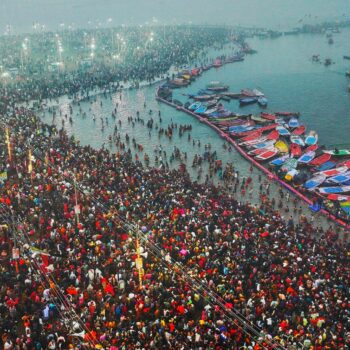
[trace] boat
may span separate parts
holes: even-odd
[[[302,147],[306,146],[305,145],[304,141],[303,140],[300,136],[295,135],[291,135],[290,139],[292,143],[296,144]]]
[[[232,133],[232,136],[235,137],[242,137],[250,135],[251,133],[255,131],[258,130],[262,132],[275,129],[277,125],[278,124],[269,124],[271,125],[263,126],[264,127],[256,126],[256,129],[255,127],[254,131],[252,130],[244,132]]]
[[[279,116],[290,117],[294,116],[298,116],[301,114],[298,112],[294,112],[278,111],[280,112],[275,112],[275,114]]]
[[[346,55],[344,55],[343,58],[346,59],[350,60],[350,56]]]
[[[310,131],[310,132],[306,138],[305,139],[305,144],[308,145],[312,145],[316,144],[318,140],[318,136],[316,132],[314,131]]]
[[[298,135],[299,136],[305,133],[306,127],[303,125],[302,125],[298,127],[294,130],[293,131],[292,133],[295,135]]]
[[[350,196],[348,195],[332,194],[331,194],[327,196],[328,199],[336,201],[350,201]]]
[[[268,148],[273,146],[275,142],[273,141],[275,140],[268,140],[270,141],[265,141],[253,144],[250,146],[256,149],[261,148]]]
[[[288,126],[291,128],[296,128],[300,126],[299,120],[295,117],[292,117],[288,122]]]
[[[257,103],[258,101],[258,104],[262,107],[266,107],[268,103],[268,102],[267,98],[266,98],[262,96],[260,98],[259,96]]]
[[[290,146],[290,153],[292,157],[297,157],[301,156],[302,152],[302,150],[300,146],[301,145],[299,145],[295,143],[291,143]]]
[[[261,161],[267,160],[275,156],[278,152],[278,150],[274,148],[267,150],[261,154],[255,157],[256,160]]]
[[[350,77],[350,70],[346,71],[345,75],[348,77]]]
[[[193,112],[196,114],[203,114],[205,113],[207,108],[203,105],[201,105]]]
[[[263,97],[265,96],[263,92],[262,92],[257,89],[253,89],[252,92],[254,95],[254,96],[259,97]]]
[[[239,99],[240,106],[248,105],[249,104],[253,104],[257,102],[257,98],[253,97],[245,97],[247,98],[243,98]]]
[[[255,126],[251,125],[240,125],[232,127],[229,128],[229,132],[236,134],[238,134],[250,131],[255,129]]]
[[[318,188],[318,191],[322,194],[330,194],[345,193],[350,192],[350,186],[331,186],[329,187],[322,187]]]
[[[311,191],[313,190],[320,185],[326,180],[326,176],[323,174],[317,174],[315,175],[304,183],[304,187],[309,190]]]
[[[191,104],[188,108],[188,109],[193,111],[200,107],[201,105],[201,103],[199,102],[195,102]]]
[[[256,96],[252,90],[248,89],[244,89],[242,90],[241,91],[241,95],[242,95],[246,97],[256,97]]]
[[[348,167],[346,166],[342,166],[340,167],[339,167],[332,169],[321,171],[318,173],[323,174],[327,177],[335,176],[346,172],[348,169]]]
[[[348,170],[347,172],[337,175],[333,176],[326,180],[329,182],[340,184],[346,182],[350,181],[350,173]]]
[[[327,170],[333,169],[338,164],[332,161],[326,161],[326,162],[320,165],[316,170],[317,172],[321,172]]]
[[[318,145],[316,144],[312,145],[311,145],[307,147],[304,151],[305,153],[313,151],[316,151],[318,149]]]
[[[279,151],[279,152],[284,153],[288,153],[289,149],[288,150],[288,145],[283,141],[282,140],[278,140],[274,145]]]
[[[262,132],[258,130],[256,131],[255,131],[250,135],[244,137],[240,139],[240,143],[241,142],[251,141],[256,139],[260,137],[261,137],[262,133]]]
[[[338,150],[339,149],[336,149],[332,150],[323,150],[323,153],[329,154],[335,156],[346,156],[350,155],[350,150],[346,149],[342,149]]]
[[[266,137],[267,139],[272,140],[277,140],[279,137],[279,132],[276,130],[272,130]]]
[[[251,118],[253,120],[256,122],[266,124],[264,123],[269,123],[269,121],[263,118],[259,115],[252,115]]]
[[[225,85],[218,81],[212,81],[214,82],[210,82],[207,86],[206,89],[212,91],[218,92],[227,91],[229,87],[228,85]]]
[[[272,114],[266,113],[261,113],[261,117],[265,119],[270,121],[274,121],[276,120],[276,116]]]
[[[318,157],[313,159],[309,164],[312,166],[318,166],[323,164],[328,161],[331,157],[331,155],[329,154],[322,154],[322,155]]]
[[[290,158],[289,155],[286,155],[282,156],[278,158],[271,161],[270,164],[276,166],[280,166],[282,165]]]
[[[257,156],[263,153],[272,149],[274,147],[266,147],[264,148],[259,148],[249,151],[248,154],[252,156]]]
[[[207,101],[213,99],[213,95],[206,94],[208,95],[197,95],[193,96],[194,100],[199,101]]]
[[[305,153],[299,157],[297,161],[300,163],[304,163],[306,164],[310,162],[315,156],[315,152],[311,151]]]
[[[279,132],[280,136],[286,136],[290,135],[290,133],[284,126],[280,125],[276,127],[276,130]]]

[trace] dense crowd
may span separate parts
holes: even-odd
[[[201,60],[203,51],[210,46],[216,46],[220,47],[229,40],[230,34],[229,30],[224,28],[184,27],[130,27],[89,31],[80,30],[58,33],[49,33],[33,35],[26,37],[4,37],[0,39],[0,61],[2,72],[15,68],[17,72],[13,78],[1,76],[0,80],[1,110],[10,103],[23,102],[29,101],[34,99],[40,101],[66,94],[72,97],[79,92],[86,96],[95,88],[104,90],[121,86],[127,81],[132,82],[136,85],[142,81],[152,82],[155,78],[165,75],[172,65],[179,66],[185,64],[194,59]],[[24,53],[22,45],[27,49]]]
[[[259,349],[267,348],[346,349],[350,346],[349,283],[349,243],[338,239],[335,230],[314,227],[309,223],[284,219],[279,211],[273,208],[266,195],[262,195],[260,206],[244,204],[217,187],[191,182],[186,172],[144,167],[139,161],[133,162],[128,152],[111,153],[107,150],[81,146],[63,131],[43,123],[27,109],[16,109],[1,117],[0,191],[1,247],[0,330],[4,349],[35,349],[102,348],[111,350],[134,349]],[[8,153],[5,125],[10,129],[11,160]],[[15,242],[20,249],[20,259],[13,260],[12,252]],[[139,274],[138,250],[143,260],[143,275]],[[33,157],[27,156],[30,147]],[[69,319],[75,311],[77,316]]]

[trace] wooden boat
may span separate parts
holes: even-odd
[[[240,106],[248,105],[249,104],[253,104],[257,102],[257,98],[253,97],[245,97],[247,98],[243,98],[239,99]]]
[[[239,140],[243,142],[247,141],[251,141],[256,139],[260,137],[261,137],[262,133],[260,130],[256,130],[258,131],[255,131],[250,135],[244,137]]]
[[[350,154],[350,150],[346,149],[339,149],[341,150],[336,149],[334,150],[323,150],[323,153],[329,154],[335,156],[349,156]]]
[[[328,161],[324,163],[319,166],[316,170],[317,172],[321,172],[327,170],[334,169],[332,168],[336,167],[337,163],[332,161]]]
[[[298,127],[294,130],[293,131],[292,133],[295,135],[298,135],[299,136],[305,133],[306,127],[303,125],[302,125]]]
[[[262,127],[257,127],[254,131],[258,130],[262,132],[275,129],[277,125],[278,124],[272,124]],[[236,133],[232,133],[232,137],[242,137],[250,135],[253,131],[251,129],[251,131]]]
[[[289,155],[285,155],[283,156],[278,158],[271,161],[270,164],[276,166],[280,166],[282,165],[290,158]]]
[[[248,146],[246,147],[250,146],[252,147],[254,145],[265,142],[267,141],[266,137],[257,137],[257,138],[246,141],[240,142],[237,143],[242,146]]]
[[[276,127],[276,130],[279,132],[280,136],[289,136],[290,134],[290,133],[284,126],[280,125]]]
[[[276,130],[272,130],[266,137],[267,139],[272,140],[277,140],[279,137],[279,132]]]
[[[229,87],[228,85],[225,85],[218,81],[214,81],[210,83],[209,83],[206,88],[208,90],[218,92],[227,91]]]
[[[305,144],[303,140],[300,136],[296,135],[291,135],[290,139],[292,143],[294,143],[302,147],[306,145]]]
[[[204,114],[207,108],[205,106],[201,105],[193,112],[196,114]]]
[[[292,117],[288,122],[288,126],[291,128],[296,128],[300,126],[299,120],[295,117]]]
[[[293,143],[291,143],[290,148],[290,153],[292,157],[297,157],[301,156],[302,152],[302,150],[300,146],[300,145]]]
[[[310,132],[306,138],[305,140],[305,144],[308,145],[314,145],[316,144],[318,140],[318,136],[316,132],[314,131],[310,131]]]
[[[276,116],[272,114],[266,113],[261,113],[261,117],[270,121],[274,121],[276,120]]]
[[[304,163],[306,164],[310,162],[315,156],[315,152],[311,151],[309,152],[307,152],[301,155],[301,157],[299,157],[297,161],[300,163]]]
[[[282,140],[278,140],[274,145],[279,151],[279,152],[284,153],[288,153],[289,149],[288,150],[288,145],[283,141]]]
[[[194,100],[199,101],[207,101],[212,99],[214,97],[211,95],[196,95],[198,96],[193,96]]]
[[[278,150],[274,148],[267,150],[261,154],[255,157],[256,160],[261,161],[267,160],[275,156],[278,152]]]
[[[337,175],[333,176],[326,180],[329,182],[340,184],[346,182],[350,181],[350,173],[348,170],[347,172]]]
[[[199,102],[195,102],[191,104],[188,108],[189,110],[193,110],[193,111],[200,107],[201,105],[201,103]]]
[[[253,144],[251,146],[256,149],[261,148],[268,148],[273,146],[275,142],[273,141],[275,140],[268,140],[270,141],[265,141]]]
[[[276,115],[287,117],[295,116],[299,116],[301,114],[298,112],[289,112],[283,111],[281,112],[275,112]]]
[[[269,123],[269,120],[262,118],[260,115],[256,116],[258,115],[253,115],[252,114],[251,119],[259,123]]]
[[[309,164],[313,166],[318,166],[328,161],[331,157],[331,155],[329,154],[322,154],[322,155],[318,157],[313,159]]]
[[[307,147],[304,151],[305,153],[315,151],[318,149],[318,145],[316,144],[312,145],[311,145]]]
[[[249,151],[248,154],[253,156],[257,156],[263,153],[272,149],[274,147],[267,147],[265,148],[259,148]]]
[[[257,103],[258,101],[258,104],[262,107],[267,107],[268,102],[267,98],[266,98],[262,96],[260,98],[259,96]]]
[[[309,190],[311,191],[313,190],[320,185],[326,180],[326,176],[323,174],[317,174],[315,175],[304,183],[304,187]]]
[[[350,186],[331,186],[329,187],[322,187],[318,188],[318,191],[323,194],[334,194],[345,193],[350,192]]]
[[[337,175],[344,173],[348,170],[348,167],[346,166],[343,166],[332,169],[321,171],[318,173],[323,174],[327,177],[329,177]]]
[[[348,195],[335,194],[331,194],[327,196],[328,199],[336,201],[350,201],[350,196]]]

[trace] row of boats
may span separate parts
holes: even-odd
[[[241,99],[252,98],[256,99],[263,98],[264,94],[257,89],[243,90],[239,93],[228,92],[228,86],[218,82],[212,82],[196,94],[187,96],[194,101],[188,101],[183,104],[176,101],[176,105],[186,109],[207,120],[228,136],[234,139],[237,145],[250,157],[259,162],[265,167],[273,171],[282,179],[295,187],[302,192],[309,193],[312,197],[316,196],[323,200],[336,201],[346,215],[350,215],[350,150],[344,149],[326,149],[318,145],[318,134],[314,131],[306,132],[306,127],[300,120],[300,114],[293,112],[280,112],[270,113],[262,112],[258,115],[247,115],[235,113],[225,108],[221,100],[223,97]]]

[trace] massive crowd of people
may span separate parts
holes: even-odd
[[[224,28],[188,27],[174,26],[176,27],[130,27],[111,29],[66,31],[61,33],[49,33],[15,37],[1,37],[0,42],[1,87],[0,92],[2,109],[10,103],[25,102],[35,99],[40,102],[45,99],[52,98],[66,94],[73,96],[79,92],[86,97],[94,88],[105,89],[117,88],[129,81],[135,85],[143,81],[151,82],[167,73],[172,65],[183,65],[196,58],[200,59],[203,51],[210,46],[221,46],[229,41],[230,34],[229,30]],[[11,69],[16,71],[11,80],[10,73]]]
[[[185,171],[150,168],[132,160],[128,152],[111,153],[107,150],[81,146],[64,131],[43,123],[31,112],[23,108],[9,108],[1,118],[0,191],[1,247],[0,328],[3,349],[59,349],[100,348],[112,350],[143,349],[347,349],[350,343],[349,286],[349,243],[338,239],[335,229],[316,228],[306,221],[285,220],[262,189],[260,206],[241,203],[231,194],[216,187],[192,182]],[[141,272],[139,256],[144,264]],[[19,258],[15,257],[18,246]]]

